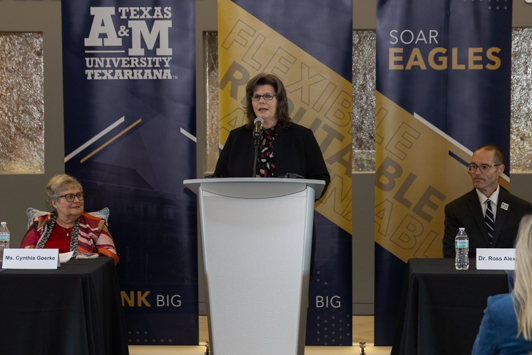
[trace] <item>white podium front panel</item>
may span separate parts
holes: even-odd
[[[203,186],[198,190],[202,220],[202,234],[208,297],[210,338],[214,355],[263,355],[303,354],[308,300],[308,287],[313,219],[314,190],[302,188],[300,192],[278,197],[264,198],[243,198],[226,196],[201,190]]]

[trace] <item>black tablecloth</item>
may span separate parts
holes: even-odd
[[[470,354],[483,316],[483,312],[487,305],[488,296],[508,292],[508,281],[506,271],[497,271],[475,270],[475,259],[470,259],[470,268],[466,271],[455,270],[454,259],[410,259],[408,263],[404,282],[400,316],[397,332],[392,351],[392,355],[407,355]]]
[[[92,260],[71,260],[56,270],[3,270],[0,274],[0,351],[2,355],[47,354],[60,355],[58,354],[72,355],[76,354],[113,355],[128,354],[127,339],[120,297],[120,289],[113,259],[105,256]]]

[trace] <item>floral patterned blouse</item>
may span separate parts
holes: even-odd
[[[258,151],[257,162],[257,177],[276,177],[275,159],[274,152],[274,144],[275,140],[278,135],[276,129],[277,125],[269,129],[264,129],[263,132],[262,139],[259,145]]]

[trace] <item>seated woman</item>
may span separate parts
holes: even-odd
[[[75,258],[78,254],[95,253],[112,257],[116,265],[119,260],[112,237],[110,235],[104,220],[90,215],[84,212],[84,193],[81,185],[74,177],[64,174],[53,176],[46,187],[45,194],[48,202],[56,209],[49,214],[35,218],[32,224],[21,242],[20,248],[57,248],[61,254],[73,250]]]
[[[532,215],[527,215],[521,220],[516,240],[516,257],[515,284],[512,293],[488,297],[488,305],[481,323],[479,332],[474,344],[472,354],[477,355],[504,354],[532,354]]]

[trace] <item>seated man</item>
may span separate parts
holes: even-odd
[[[476,257],[476,248],[513,248],[519,224],[523,216],[532,213],[532,204],[511,194],[498,184],[498,178],[504,171],[504,159],[501,149],[495,145],[490,144],[481,146],[475,150],[468,168],[473,182],[474,189],[446,205],[445,210],[445,232],[443,240],[443,251],[444,257],[455,257],[455,238],[459,227],[464,227],[469,239],[469,257]]]

